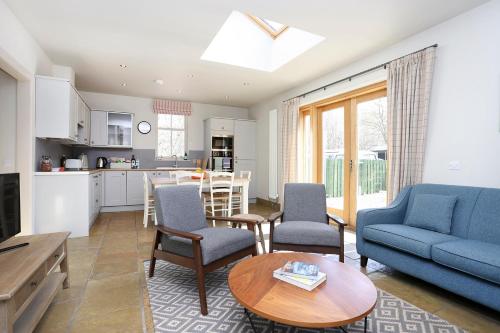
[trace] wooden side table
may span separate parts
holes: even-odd
[[[268,253],[266,251],[265,240],[262,229],[262,225],[266,220],[265,218],[259,215],[255,214],[236,214],[238,215],[233,215],[232,217],[252,220],[257,221],[257,226],[259,234],[259,240],[261,244],[263,251],[264,254]]]
[[[28,246],[0,254],[0,333],[17,333],[32,332],[56,295],[61,288],[69,288],[69,281],[67,249],[67,240],[69,232],[56,233],[15,237],[3,243],[1,247],[5,247],[27,242]],[[56,271],[59,266],[60,270]]]

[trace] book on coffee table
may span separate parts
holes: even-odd
[[[273,272],[273,277],[280,280],[291,284],[306,290],[311,291],[313,290],[325,281],[326,281],[326,274],[322,272],[318,272],[318,276],[314,279],[287,275],[282,273],[281,267]]]
[[[319,271],[319,266],[314,264],[310,264],[298,261],[288,261],[281,269],[282,274],[293,277],[304,278],[315,280],[317,279]]]

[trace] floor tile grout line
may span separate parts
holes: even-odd
[[[105,235],[108,229],[109,221],[105,221],[105,229],[102,234],[97,250],[88,275],[85,281],[81,296],[78,303],[73,312],[72,316],[71,316],[67,326],[67,333],[71,333],[72,328],[75,321],[80,310],[85,297],[86,292],[88,283],[93,273],[96,262],[104,242]],[[96,219],[102,218],[100,214]]]

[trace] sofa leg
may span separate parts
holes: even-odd
[[[361,256],[360,261],[361,268],[362,267],[366,267],[368,262],[368,257],[364,256]]]

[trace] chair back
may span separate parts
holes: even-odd
[[[211,198],[211,202],[214,202],[214,197],[226,194],[228,199],[227,212],[230,217],[232,213],[232,195],[234,179],[234,173],[228,172],[210,172],[209,175],[210,192]]]
[[[284,197],[283,222],[290,221],[303,221],[328,223],[326,203],[326,194],[324,184],[296,183],[287,183],[284,188]]]
[[[146,203],[149,199],[150,184],[149,179],[147,172],[143,172],[143,176],[144,196],[144,203]]]
[[[175,173],[175,177],[177,185],[181,186],[184,185],[193,185],[198,186],[199,190],[199,195],[201,196],[203,184],[204,177],[204,173],[199,173],[188,171],[176,171]]]
[[[199,190],[197,186],[166,186],[160,187],[155,190],[155,202],[158,224],[173,228],[179,230],[189,232],[207,227],[203,205],[199,195]]]
[[[251,173],[252,175],[251,171],[240,171],[240,177],[243,178],[248,179],[248,181],[251,181]]]

